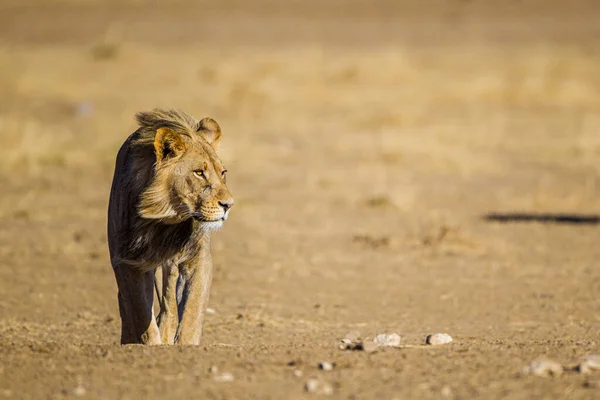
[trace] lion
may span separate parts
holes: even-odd
[[[234,200],[226,184],[226,171],[216,152],[222,135],[218,123],[209,117],[198,121],[180,110],[156,110],[136,114],[139,128],[127,138],[117,154],[108,210],[108,239],[110,258],[118,288],[118,300],[121,323],[121,344],[137,343],[150,345],[169,344],[199,344],[213,275],[210,247],[212,233],[220,229],[228,216]],[[153,307],[155,285],[160,306],[160,313],[155,317]],[[162,294],[158,289],[155,274],[162,271]]]

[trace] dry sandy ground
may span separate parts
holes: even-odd
[[[598,245],[600,202],[600,10],[596,1],[565,2],[531,1],[323,2],[228,1],[208,3],[177,2],[171,9],[156,2],[3,0],[0,11],[0,399],[101,399],[287,399],[323,396],[303,391],[304,383],[312,376],[332,386],[334,399],[460,398],[465,399],[600,398],[600,372],[586,376],[570,371],[555,378],[517,377],[517,372],[534,358],[547,357],[572,367],[585,354],[600,353],[600,249]],[[229,171],[229,185],[238,203],[215,241],[216,276],[202,345],[196,348],[120,346],[115,282],[109,264],[105,233],[106,208],[115,152],[134,127],[133,113],[158,106],[182,108],[199,117],[210,115],[219,121],[224,131],[223,159]],[[406,345],[421,345],[429,332],[448,332],[455,342],[441,347],[388,349],[371,354],[338,350],[339,340],[351,329],[371,337],[380,332],[398,332]],[[483,218],[490,213],[518,213],[575,214],[574,220],[499,223]],[[336,363],[332,372],[317,369],[320,360]],[[232,373],[233,382],[218,382],[221,372]]]

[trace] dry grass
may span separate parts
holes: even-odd
[[[243,149],[245,143],[262,132],[277,132],[280,137],[287,137],[289,132],[305,132],[307,136],[338,135],[335,151],[354,146],[357,138],[372,138],[363,155],[368,159],[379,158],[385,163],[406,165],[427,157],[426,168],[451,171],[465,175],[478,171],[499,169],[493,153],[505,151],[528,156],[539,162],[558,161],[596,165],[600,155],[600,139],[596,133],[600,103],[600,77],[597,73],[600,57],[566,49],[547,49],[491,51],[482,48],[433,51],[383,48],[359,53],[343,50],[326,52],[317,47],[265,50],[244,48],[228,54],[209,48],[173,48],[159,52],[130,44],[112,45],[108,58],[104,46],[73,48],[56,47],[32,50],[4,49],[0,54],[0,64],[8,66],[0,78],[0,85],[5,95],[0,120],[3,143],[0,153],[0,166],[5,170],[21,164],[34,171],[48,164],[76,166],[107,162],[118,145],[133,126],[133,112],[156,106],[177,106],[201,115],[213,115],[236,137],[235,150]],[[286,143],[279,143],[280,151],[285,152]]]

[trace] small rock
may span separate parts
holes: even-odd
[[[371,341],[366,341],[361,343],[360,349],[366,352],[370,352],[369,353],[377,351],[379,347],[377,344]]]
[[[448,398],[453,396],[453,393],[451,387],[447,385],[446,385],[442,387],[441,391],[441,395],[444,397]]]
[[[93,319],[93,316],[91,312],[87,311],[83,311],[83,312],[77,314],[77,317],[80,319],[85,320],[89,320]]]
[[[211,366],[210,368],[209,366],[208,372],[212,374],[214,374],[218,373],[218,367],[216,366]]]
[[[333,394],[333,390],[334,392],[332,385],[328,383],[324,383],[321,390],[323,394],[328,396]]]
[[[340,342],[342,342],[339,347],[342,350],[360,350],[368,352],[372,352],[377,350],[379,346],[375,342],[371,341],[363,341],[358,339],[352,340],[349,337],[355,338],[360,337],[360,334],[351,332]]]
[[[401,342],[401,338],[397,333],[394,333],[390,334],[377,334],[373,341],[378,345],[384,347],[399,347]]]
[[[73,395],[78,397],[83,396],[86,394],[86,390],[83,386],[79,385],[73,390]]]
[[[317,378],[312,378],[307,380],[304,386],[304,391],[311,393],[316,393],[325,395],[329,395],[333,394],[333,388],[331,384],[324,382],[320,382]]]
[[[435,333],[437,334],[432,334],[427,336],[426,339],[426,344],[431,345],[440,345],[449,343],[453,341],[452,337],[450,335],[443,333]]]
[[[323,370],[324,371],[329,371],[333,370],[334,366],[335,365],[326,361],[321,361],[318,365],[319,369]]]
[[[212,308],[206,308],[206,313],[209,314],[214,314],[217,312]]]
[[[310,392],[315,392],[319,389],[320,385],[320,383],[317,379],[313,378],[312,378],[308,380],[307,380],[304,386],[305,391]]]
[[[578,371],[583,374],[588,374],[593,371],[600,370],[600,355],[589,355],[582,358],[580,363],[577,368]]]
[[[302,377],[303,376],[303,372],[304,371],[297,369],[293,371],[294,376],[298,377]]]
[[[541,359],[534,361],[527,366],[522,369],[521,372],[522,375],[532,375],[544,377],[556,376],[560,376],[563,371],[562,365],[554,361]]]
[[[353,342],[348,339],[342,339],[342,342],[339,347],[342,350],[361,350],[362,348],[362,342],[358,341]]]
[[[343,350],[365,350],[365,342],[361,340],[361,336],[360,332],[356,331],[349,331],[341,341],[339,348]],[[369,350],[371,350],[371,345],[366,345]],[[370,343],[373,344],[375,343]]]
[[[218,375],[213,378],[216,382],[230,382],[234,381],[234,377],[231,373],[227,372],[224,373],[220,375]]]
[[[75,114],[79,116],[89,116],[93,114],[94,112],[94,107],[93,103],[88,101],[84,101],[84,102],[77,103],[75,106]]]

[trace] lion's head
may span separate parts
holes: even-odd
[[[179,223],[191,218],[196,219],[202,228],[208,230],[218,230],[227,218],[234,201],[226,185],[226,171],[216,152],[221,136],[221,131],[217,122],[210,118],[204,118],[195,125],[195,131],[177,129],[167,126],[158,127],[154,136],[154,151],[156,158],[153,177],[149,185],[141,195],[138,212],[142,218],[156,220],[169,224]]]

